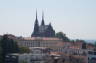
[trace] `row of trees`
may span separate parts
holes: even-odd
[[[14,53],[18,53],[19,49],[19,48],[14,40],[10,39],[9,39],[7,35],[4,35],[0,41],[0,48],[1,56],[0,54],[1,58],[0,62],[1,61],[0,63],[4,63],[5,61],[5,57],[7,54]]]
[[[4,63],[5,61],[5,57],[7,54],[16,53],[28,53],[29,51],[30,50],[26,47],[18,47],[17,42],[12,39],[8,38],[8,35],[5,35],[1,38],[0,43],[0,63]]]
[[[82,42],[87,43],[83,40],[78,40],[80,39],[72,40],[71,40],[66,36],[67,35],[62,32],[58,32],[57,34],[56,32],[56,37],[61,39],[65,42]]]
[[[67,35],[62,32],[58,32],[57,34],[56,32],[56,37],[61,39],[65,42],[83,42],[86,43],[84,42],[86,41],[77,39],[75,40],[71,40],[66,36]]]
[[[66,36],[67,35],[62,32],[58,32],[57,34],[56,32],[56,37],[60,38],[61,39],[66,42],[69,42],[71,40]]]

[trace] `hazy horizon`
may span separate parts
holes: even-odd
[[[38,0],[40,1],[36,0],[0,0],[0,35],[7,34],[5,33],[12,34],[18,36],[30,37],[33,31],[35,18],[36,10],[37,8],[38,16],[39,24],[41,23],[42,11],[44,11],[44,15],[45,23],[48,24],[51,22],[53,27],[56,31],[57,32],[61,31],[65,33],[69,38],[74,39],[90,39],[95,40],[96,38],[96,28],[95,30],[96,26],[96,0],[45,0],[47,1],[43,0]]]

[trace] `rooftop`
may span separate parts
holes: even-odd
[[[62,40],[62,39],[50,37],[25,37],[22,39],[27,40]]]

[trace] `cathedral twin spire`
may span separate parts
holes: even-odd
[[[37,10],[36,12],[36,17],[34,26],[34,30],[31,36],[32,37],[55,37],[55,30],[54,32],[52,25],[51,27],[51,22],[49,25],[45,25],[44,20],[44,13],[42,11],[42,21],[40,27],[39,24],[37,16]]]
[[[44,18],[44,12],[42,12],[42,19],[41,26],[44,26],[45,25]],[[36,13],[36,18],[35,23],[37,23],[39,27],[39,25],[37,15],[37,10]]]
[[[31,34],[31,38],[33,35],[35,37],[39,35],[39,24],[37,14],[37,10],[36,13],[36,17],[34,27],[34,31],[32,35]],[[44,20],[44,13],[42,11],[42,19],[41,26],[44,26],[45,25]]]

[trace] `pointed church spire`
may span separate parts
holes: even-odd
[[[39,25],[37,15],[37,9],[36,12],[36,18],[35,23],[38,27]]]
[[[37,19],[37,9],[36,11],[36,21]]]
[[[35,21],[33,34],[32,33],[31,37],[35,37],[38,36],[39,32],[39,25],[37,15],[37,9],[36,11],[36,17]]]
[[[51,27],[51,22],[49,24]]]
[[[44,12],[42,10],[42,21],[41,25],[45,25],[44,20]]]

